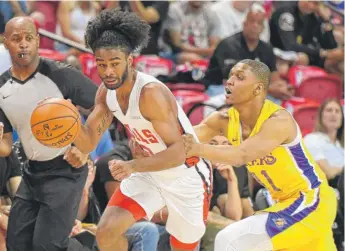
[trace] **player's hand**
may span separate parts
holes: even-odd
[[[190,134],[184,134],[183,136],[182,134],[183,142],[184,146],[187,157],[194,156],[198,156],[197,149],[197,147],[198,143],[196,141],[194,136]]]
[[[112,160],[108,162],[111,174],[115,180],[120,181],[124,180],[124,179],[129,177],[134,171],[134,160],[128,161],[114,160]]]
[[[215,167],[219,172],[223,178],[230,182],[235,183],[237,183],[238,180],[236,175],[234,171],[232,166],[231,165],[221,164],[216,164]]]
[[[128,143],[133,157],[133,159],[144,158],[144,157],[148,157],[151,155],[147,152],[146,152],[136,140],[130,139]]]
[[[4,130],[4,125],[1,121],[0,123],[0,142],[3,138]]]
[[[70,238],[71,237],[80,233],[81,232],[83,232],[82,225],[82,224],[79,220],[75,220],[75,223],[70,234]]]
[[[88,159],[88,154],[86,154],[82,153],[79,149],[73,146],[72,146],[68,148],[64,155],[64,160],[66,160],[69,164],[75,168],[79,168],[85,165]]]

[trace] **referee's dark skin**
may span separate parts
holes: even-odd
[[[70,189],[79,189],[80,185],[73,187],[74,182],[80,184],[85,183],[85,180],[80,181],[74,175],[75,181],[71,181],[73,177],[69,179],[58,177],[55,172],[51,175],[45,173],[39,182],[48,180],[51,184],[49,187],[38,183],[33,183],[28,186],[20,186],[17,193],[21,190],[30,195],[33,193],[33,199],[29,199],[15,198],[11,209],[8,229],[6,242],[8,251],[60,251],[91,250],[84,246],[76,240],[68,238],[74,224],[75,216],[67,215],[62,219],[63,225],[59,222],[61,215],[54,211],[57,202],[62,194],[56,194],[54,185],[63,187],[65,183],[70,186]],[[12,61],[12,66],[10,70],[12,77],[20,81],[24,81],[30,78],[39,70],[41,60],[38,53],[39,43],[39,36],[35,25],[32,19],[28,17],[17,17],[12,19],[6,24],[4,36],[4,44],[10,54]],[[67,163],[62,167],[74,167],[69,169],[83,170],[87,159],[87,155],[83,154],[75,147],[70,147],[62,156],[54,158],[48,161],[36,161],[37,165],[45,165],[42,163],[51,163],[50,165],[54,167],[55,163]],[[10,154],[12,145],[12,132],[6,132],[6,125],[4,131],[4,124],[0,122],[0,157],[8,156]],[[42,185],[42,194],[52,193],[52,198],[43,202],[37,201],[36,197],[41,196],[41,192],[36,189]],[[74,207],[78,208],[79,202],[74,204],[70,201],[65,201],[64,207]],[[49,219],[57,219],[56,223],[44,224]],[[53,234],[45,234],[45,232],[51,233],[50,229],[57,229]],[[45,208],[44,214],[40,217],[41,208]],[[75,209],[73,209],[65,211],[74,214]],[[19,209],[26,207],[23,213]],[[33,92],[26,95],[35,95]],[[26,218],[22,215],[28,213]],[[25,174],[23,174],[23,180],[25,180]],[[74,173],[66,168],[70,173]],[[16,207],[16,211],[12,209]],[[19,216],[22,220],[18,220]]]

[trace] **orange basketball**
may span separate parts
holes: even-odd
[[[35,138],[42,144],[48,147],[55,148],[61,148],[66,146],[72,143],[78,134],[81,124],[79,113],[76,107],[70,102],[64,99],[58,98],[50,98],[40,103],[35,109],[32,114],[30,123],[32,132]]]

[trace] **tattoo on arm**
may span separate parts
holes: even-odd
[[[105,127],[110,116],[110,112],[108,110],[103,116],[101,121],[97,126],[97,131],[99,137],[105,130]]]

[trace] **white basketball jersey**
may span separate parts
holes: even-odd
[[[107,93],[106,102],[110,110],[117,119],[125,126],[127,130],[142,148],[147,152],[152,155],[165,150],[167,147],[162,139],[154,129],[152,123],[144,118],[141,113],[139,107],[140,94],[142,89],[146,84],[153,83],[158,83],[163,85],[167,88],[164,84],[152,76],[145,74],[141,72],[137,72],[137,77],[129,98],[129,105],[126,114],[123,113],[117,100],[116,90],[108,90]],[[209,172],[208,163],[201,158],[193,157],[188,159],[187,159],[185,164],[181,166],[153,173],[157,175],[167,175],[174,171],[175,173],[181,171],[181,169],[186,169],[192,167],[196,167],[198,172],[204,173]],[[197,139],[191,123],[178,103],[176,101],[178,109],[178,118],[181,128],[181,133],[188,133],[194,135],[196,139]]]

